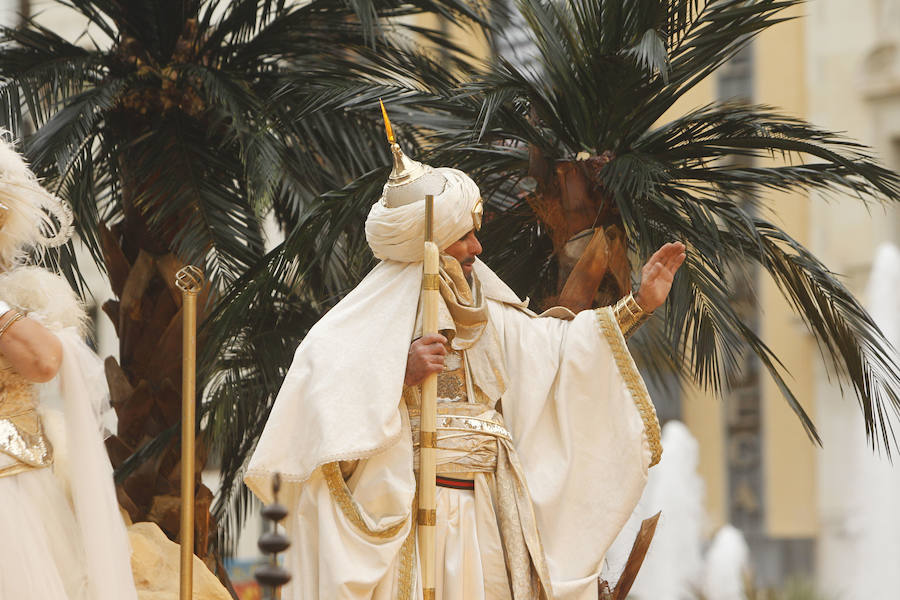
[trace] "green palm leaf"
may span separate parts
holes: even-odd
[[[658,123],[673,103],[747,44],[756,34],[784,20],[780,14],[796,2],[602,2],[583,0],[565,4],[526,0],[518,2],[538,50],[537,65],[529,68],[502,61],[483,78],[468,86],[472,98],[482,97],[477,112],[466,106],[454,107],[460,116],[468,109],[477,126],[444,142],[442,152],[486,181],[499,176],[524,178],[528,171],[519,147],[535,147],[550,159],[571,160],[582,150],[596,156],[607,150],[614,157],[594,179],[614,201],[637,254],[645,256],[665,240],[680,239],[689,245],[690,258],[671,296],[665,329],[667,341],[654,352],[669,355],[655,362],[680,366],[683,375],[712,390],[723,391],[736,377],[739,347],[749,348],[773,378],[811,436],[818,441],[816,430],[786,383],[783,366],[734,307],[727,291],[737,278],[745,281],[753,275],[724,265],[756,264],[771,275],[818,341],[823,353],[860,401],[870,439],[878,438],[887,449],[892,438],[884,414],[899,409],[897,366],[890,347],[869,316],[835,276],[783,230],[756,214],[764,205],[759,190],[826,190],[848,193],[869,202],[900,199],[900,176],[880,165],[864,146],[766,107],[715,103],[663,124]],[[499,270],[513,273],[525,243],[509,237],[511,244],[494,258]],[[775,155],[792,158],[788,167],[730,166],[725,157],[766,158]],[[505,219],[508,191],[493,205]],[[509,244],[502,238],[492,239],[489,228],[485,248]],[[551,287],[552,274],[546,273],[545,290]]]
[[[463,0],[316,0],[296,4],[273,0],[67,0],[59,2],[84,16],[99,38],[87,47],[74,44],[33,22],[0,30],[0,124],[18,136],[37,173],[74,207],[79,236],[120,295],[133,264],[174,254],[179,261],[201,265],[217,293],[236,288],[274,259],[264,253],[261,227],[264,214],[273,208],[283,228],[313,228],[336,214],[311,210],[316,200],[383,165],[387,159],[382,126],[373,108],[378,93],[367,93],[364,107],[340,93],[366,87],[396,94],[401,87],[390,73],[394,65],[412,71],[422,65],[437,70],[437,60],[415,51],[411,36],[426,35],[454,66],[462,49],[427,28],[403,24],[428,11],[455,22],[484,20],[479,7]],[[200,385],[211,402],[202,409],[214,448],[224,457],[224,487],[219,507],[247,501],[236,474],[255,438],[244,425],[263,422],[290,347],[327,302],[321,293],[293,297],[295,277],[273,288],[278,299],[270,321],[250,321],[258,330],[237,319],[212,318],[204,334],[223,344],[204,356]],[[303,273],[303,282],[337,294],[369,261],[360,256],[361,228],[337,217],[333,233],[322,232],[315,239],[332,241],[330,258],[316,261],[303,243],[281,267]],[[117,474],[123,484],[151,457],[165,457],[172,427],[151,407],[145,438]],[[141,301],[149,323],[166,328],[178,306],[164,293]],[[160,339],[129,328],[120,332],[123,360],[148,354],[134,348],[138,340]],[[78,267],[71,247],[48,259],[78,283]],[[175,381],[131,382],[161,392],[178,387]],[[123,365],[125,373],[139,372],[144,365]],[[150,286],[155,293],[171,283],[159,281]],[[154,407],[166,405],[161,395],[149,400]],[[106,307],[117,321],[117,303]]]

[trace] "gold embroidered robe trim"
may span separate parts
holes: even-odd
[[[353,499],[344,479],[338,461],[321,465],[321,470],[326,481],[332,499],[336,502],[347,519],[362,532],[370,536],[378,538],[388,538],[395,537],[407,523],[404,519],[382,528],[373,528],[369,527],[362,515],[357,504]]]
[[[399,565],[397,579],[397,592],[396,596],[397,600],[413,600],[415,593],[415,571],[417,566],[416,553],[417,527],[416,520],[413,517],[409,533],[400,549]],[[418,496],[416,495],[413,501],[411,515],[417,514],[418,506]]]
[[[660,426],[655,409],[645,385],[627,348],[624,338],[617,325],[612,308],[604,307],[594,311],[599,330],[610,346],[614,359],[643,422],[645,432],[651,452],[650,467],[655,466],[659,462],[662,452]]]

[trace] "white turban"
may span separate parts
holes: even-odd
[[[366,238],[376,258],[406,263],[422,262],[423,258],[423,244],[425,225],[425,203],[424,199],[397,207],[387,207],[381,199],[373,205],[365,224]],[[434,195],[434,240],[441,251],[445,249],[475,227],[473,211],[480,197],[480,192],[474,181],[461,171],[449,168],[437,168],[433,170],[446,178],[446,184],[440,194]]]

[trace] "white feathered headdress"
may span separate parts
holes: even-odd
[[[71,237],[73,217],[70,207],[56,196],[43,188],[32,171],[4,134],[0,131],[0,206],[0,261],[7,267],[21,262],[31,249],[42,250],[63,245]]]

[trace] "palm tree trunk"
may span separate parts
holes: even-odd
[[[20,24],[26,22],[31,16],[31,0],[19,0],[18,5],[18,12],[20,20]]]
[[[106,441],[113,467],[117,468],[158,435],[178,430],[181,413],[181,337],[182,317],[181,294],[174,282],[174,275],[183,265],[172,253],[154,254],[140,248],[132,260],[126,255],[127,235],[101,227],[101,240],[103,253],[115,299],[106,302],[102,308],[115,325],[120,342],[120,363],[111,357],[106,360],[106,371],[113,405],[118,417],[117,433]],[[159,453],[126,475],[117,488],[120,503],[134,521],[154,521],[172,539],[178,539],[180,518],[180,447],[178,435],[171,435]],[[195,480],[195,553],[202,558],[206,557],[210,540],[212,492],[200,482],[200,473],[207,459],[206,445],[198,439]],[[208,291],[200,295],[198,304],[201,321]]]
[[[540,220],[549,228],[554,249],[559,265],[557,288],[558,295],[543,299],[544,308],[553,305],[564,306],[576,312],[592,307],[612,304],[631,291],[631,266],[627,255],[628,243],[617,207],[599,183],[598,171],[614,157],[609,152],[575,161],[559,161],[551,165],[536,147],[531,147],[529,176],[535,180],[534,191],[526,199]]]

